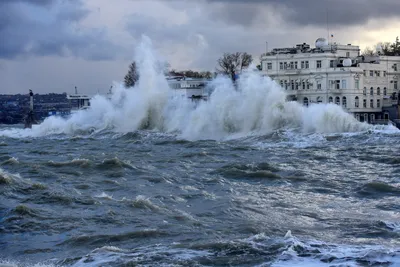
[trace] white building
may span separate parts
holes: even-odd
[[[170,88],[174,90],[174,94],[177,95],[187,98],[198,99],[204,99],[208,98],[207,85],[209,81],[207,79],[197,78],[188,78],[182,77],[178,76],[180,77],[168,77],[167,80]]]
[[[287,91],[289,100],[296,100],[306,105],[313,103],[327,103],[331,102],[340,105],[349,112],[353,113],[358,120],[372,122],[376,120],[385,119],[394,119],[399,115],[389,110],[397,104],[399,84],[398,79],[400,72],[400,57],[390,56],[360,56],[360,50],[358,46],[351,45],[329,44],[324,38],[320,38],[316,41],[315,48],[311,48],[310,45],[304,43],[293,48],[277,48],[261,56],[262,71],[273,79]]]

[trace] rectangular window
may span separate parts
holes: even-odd
[[[380,71],[377,71],[375,72],[377,77],[380,77]]]
[[[340,89],[340,80],[336,80],[335,85],[336,88],[334,89]]]
[[[373,99],[371,99],[370,102],[370,108],[373,108],[374,107],[373,102],[374,104]]]
[[[286,71],[287,68],[287,64],[288,66],[287,62],[284,62],[284,68]]]
[[[336,89],[337,87],[337,86],[338,81],[340,85],[340,81],[335,80],[331,80],[330,83],[330,89]]]
[[[297,69],[298,69],[298,62],[296,62],[298,61],[294,62],[294,68]]]
[[[373,72],[374,71],[370,70],[370,76],[373,77]]]
[[[305,62],[303,61],[301,61],[301,69],[304,69],[305,67]]]
[[[350,58],[348,57],[350,57],[350,52],[346,52],[346,57]]]
[[[334,68],[334,60],[330,60],[330,68]]]
[[[317,60],[316,64],[317,64],[316,68],[322,68],[322,61],[321,60]]]
[[[367,103],[366,99],[363,99],[363,108],[366,108],[367,107]]]
[[[346,89],[347,87],[347,81],[346,80],[342,80],[342,89]]]
[[[278,63],[280,64],[280,70],[283,70],[283,62]]]
[[[394,71],[397,71],[397,64],[393,64],[393,67]]]
[[[267,68],[268,70],[272,70],[272,63],[270,62],[267,63]]]
[[[317,84],[317,90],[322,90],[322,85],[319,81]]]
[[[302,89],[305,90],[306,88],[306,84],[303,80],[302,85]]]
[[[364,70],[363,73],[364,76],[367,76],[366,70]]]
[[[386,77],[387,75],[387,71],[383,71],[383,77]]]
[[[394,89],[397,90],[398,88],[398,81],[394,81],[393,84],[394,82]]]
[[[377,102],[377,108],[380,108],[380,99],[378,99]]]
[[[291,84],[291,89],[294,90],[295,88],[294,81],[292,79]]]
[[[311,83],[307,82],[307,89],[310,89],[310,84]]]
[[[308,69],[309,69],[309,61],[305,61],[305,68]]]
[[[355,80],[355,88],[358,89],[359,89],[359,80]]]
[[[290,69],[293,69],[294,67],[294,62],[290,62]]]

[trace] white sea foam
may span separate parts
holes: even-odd
[[[318,241],[301,241],[292,235],[290,231],[284,236],[284,242],[288,245],[286,249],[271,266],[276,267],[301,266],[313,267],[314,266],[343,266],[356,267],[360,266],[358,262],[363,261],[372,266],[382,266],[380,265],[397,266],[400,264],[400,250],[393,248],[389,248],[377,245],[359,245],[337,244],[328,244]]]
[[[27,264],[24,263],[24,264],[17,262],[5,260],[1,260],[0,258],[0,267],[56,267],[56,265],[43,263]]]
[[[156,246],[141,247],[131,250],[125,250],[115,247],[111,247],[107,246],[93,250],[90,254],[84,257],[72,266],[95,266],[112,265],[118,262],[120,263],[126,261],[133,265],[148,266],[154,266],[153,258],[157,258],[156,266],[176,266],[187,265],[187,262],[198,257],[203,257],[209,255],[209,253],[204,251],[197,251],[189,249],[183,249],[167,247],[167,246],[156,245]]]
[[[98,198],[110,200],[114,200],[115,199],[111,196],[113,195],[110,195],[104,192],[101,192],[103,193],[93,196],[96,198]]]
[[[393,126],[374,126],[359,122],[351,115],[335,104],[312,104],[308,108],[296,102],[286,101],[286,93],[282,88],[268,77],[261,76],[258,71],[248,70],[243,73],[236,87],[227,77],[219,77],[213,81],[211,86],[214,90],[208,101],[201,102],[197,106],[188,99],[181,98],[173,95],[173,89],[169,89],[167,82],[163,74],[149,38],[143,37],[142,41],[135,51],[135,57],[141,78],[134,88],[125,89],[122,84],[115,84],[115,89],[111,100],[99,95],[95,96],[92,100],[90,109],[73,114],[68,120],[57,117],[49,117],[42,123],[32,129],[9,129],[0,131],[0,136],[17,137],[36,137],[57,134],[66,134],[71,135],[85,133],[101,132],[106,129],[119,133],[131,132],[141,129],[150,129],[167,133],[177,133],[183,138],[191,140],[206,139],[226,139],[242,137],[252,135],[263,135],[281,129],[294,129],[300,133],[327,133],[356,132],[370,130],[397,131]]]

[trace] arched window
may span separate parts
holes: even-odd
[[[340,98],[338,95],[335,99],[335,104],[340,105]]]
[[[318,96],[317,99],[317,103],[322,103],[323,102],[322,97]]]
[[[377,95],[380,95],[380,87],[377,87]]]
[[[383,90],[383,95],[386,96],[387,94],[387,88],[385,86]]]
[[[374,107],[373,103],[373,99],[370,99],[370,108],[373,108]]]
[[[357,95],[355,98],[355,107],[358,108],[359,106],[359,98]]]
[[[303,102],[304,106],[308,106],[309,102],[308,98],[306,97],[305,96]]]
[[[367,93],[367,88],[365,86],[363,89],[363,95],[366,95]]]
[[[342,105],[343,107],[347,107],[347,100],[345,96],[343,96],[342,99]]]
[[[367,100],[365,99],[363,99],[363,108],[366,108],[367,106]]]
[[[380,99],[377,99],[377,108],[380,108]]]
[[[329,98],[329,102],[328,100],[329,103],[333,103],[333,97],[331,95]]]
[[[373,87],[371,87],[370,90],[370,95],[373,95]]]

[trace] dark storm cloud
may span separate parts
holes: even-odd
[[[326,26],[327,20],[327,16],[330,24],[338,26],[347,26],[364,24],[371,19],[391,18],[400,17],[400,0],[205,0],[209,3],[223,4],[223,6],[218,7],[214,13],[217,14],[217,19],[222,19],[227,22],[241,24],[246,26],[250,24],[259,13],[264,9],[275,9],[283,18],[287,22],[299,25],[307,25]]]
[[[118,50],[111,42],[107,41],[105,32],[97,29],[82,29],[79,24],[90,12],[83,7],[82,1],[78,0],[0,0],[0,58],[7,59],[36,55],[41,56],[74,56],[90,60],[106,60],[114,58],[114,53]]]
[[[53,2],[55,2],[55,0],[0,0],[0,6],[3,3],[10,3],[23,2],[38,5],[47,5]]]

